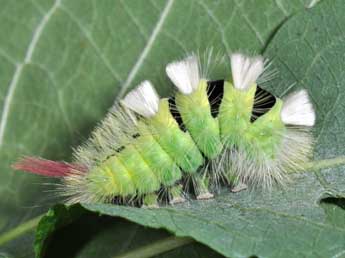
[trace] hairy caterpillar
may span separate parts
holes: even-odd
[[[275,97],[257,86],[258,79],[264,72],[264,59],[260,56],[249,57],[239,53],[230,54],[232,81],[209,81],[201,69],[199,59],[194,55],[189,56],[183,60],[167,64],[166,73],[178,90],[173,98],[159,98],[150,81],[144,81],[111,109],[107,116],[85,144],[76,149],[74,153],[74,163],[57,162],[38,158],[26,157],[15,164],[13,168],[47,176],[62,177],[61,194],[67,198],[67,203],[88,202],[111,202],[116,197],[128,202],[141,197],[145,205],[156,205],[159,191],[166,190],[170,203],[184,201],[183,188],[187,186],[183,179],[192,179],[194,189],[197,199],[212,198],[209,187],[222,179],[228,184],[239,181],[252,186],[268,188],[275,182],[283,184],[288,180],[287,171],[298,168],[311,155],[313,139],[310,130],[315,121],[315,113],[306,91],[302,89],[290,95],[283,100]]]

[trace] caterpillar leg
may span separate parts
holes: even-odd
[[[215,196],[211,193],[209,191],[208,187],[209,183],[208,178],[204,177],[206,176],[195,175],[193,178],[194,189],[196,196],[197,199],[200,200],[210,199],[214,197]]]
[[[233,168],[229,168],[226,174],[226,178],[227,182],[230,187],[230,191],[234,193],[242,191],[247,189],[248,187],[247,185],[240,180],[238,178],[235,173],[232,169]]]
[[[182,190],[182,185],[178,184],[180,185],[173,186],[170,190],[170,194],[171,198],[170,200],[170,204],[175,204],[185,202],[186,200],[184,196],[183,189]]]
[[[247,185],[241,182],[239,182],[231,188],[231,192],[236,193],[247,189],[248,187]]]
[[[143,199],[143,207],[150,208],[158,208],[159,206],[157,201],[158,197],[157,194],[153,193],[152,193],[145,195],[145,197]]]

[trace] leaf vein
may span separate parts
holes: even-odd
[[[165,21],[169,14],[172,8],[174,1],[175,0],[169,0],[165,6],[148,40],[143,50],[140,54],[136,62],[130,71],[129,70],[128,76],[126,80],[122,86],[120,92],[118,93],[117,100],[121,99],[123,97],[133,80],[140,69],[145,59],[149,53],[153,46],[155,41],[163,26]]]
[[[249,28],[253,31],[256,37],[263,47],[265,44],[265,42],[260,33],[255,27],[253,23],[252,23],[248,17],[243,11],[241,7],[236,0],[234,0],[235,5],[237,6],[241,14]]]
[[[44,29],[48,23],[50,19],[61,4],[61,0],[56,0],[53,5],[47,13],[42,18],[35,30],[27,48],[24,59],[20,64],[16,64],[14,73],[9,85],[7,93],[4,100],[3,111],[1,115],[0,124],[0,147],[2,146],[6,127],[10,110],[10,108],[16,88],[23,69],[26,64],[30,63],[36,47]]]
[[[60,8],[70,17],[70,18],[79,28],[82,33],[89,42],[96,52],[96,53],[101,60],[114,78],[115,80],[120,81],[121,81],[121,78],[112,67],[112,66],[107,59],[103,55],[101,50],[97,44],[91,36],[91,34],[86,30],[84,28],[80,22],[67,8],[63,7]]]

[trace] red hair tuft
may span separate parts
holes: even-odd
[[[24,157],[11,167],[17,170],[20,170],[35,174],[52,177],[62,177],[67,176],[73,173],[73,171],[86,172],[86,167],[80,165],[63,162],[59,162],[40,158],[30,157]]]

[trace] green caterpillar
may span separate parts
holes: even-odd
[[[197,199],[211,198],[210,187],[222,180],[227,184],[239,183],[268,188],[275,182],[283,184],[289,180],[288,171],[296,169],[311,156],[313,140],[310,128],[315,124],[315,113],[306,91],[302,89],[282,100],[257,87],[257,81],[264,71],[264,60],[261,56],[250,57],[237,53],[230,56],[233,81],[210,82],[201,72],[200,63],[196,56],[192,55],[183,60],[167,64],[166,73],[178,90],[173,99],[164,98],[160,100],[150,81],[145,81],[126,95],[124,99],[114,106],[101,124],[86,143],[75,150],[74,155],[75,163],[65,163],[27,157],[15,164],[14,168],[42,175],[62,177],[63,185],[60,193],[66,197],[68,203],[87,202],[112,202],[116,197],[127,203],[140,198],[145,205],[156,206],[159,199],[158,194],[163,190],[167,193],[170,204],[185,201],[183,190],[186,186],[186,179],[192,179],[194,191]]]

